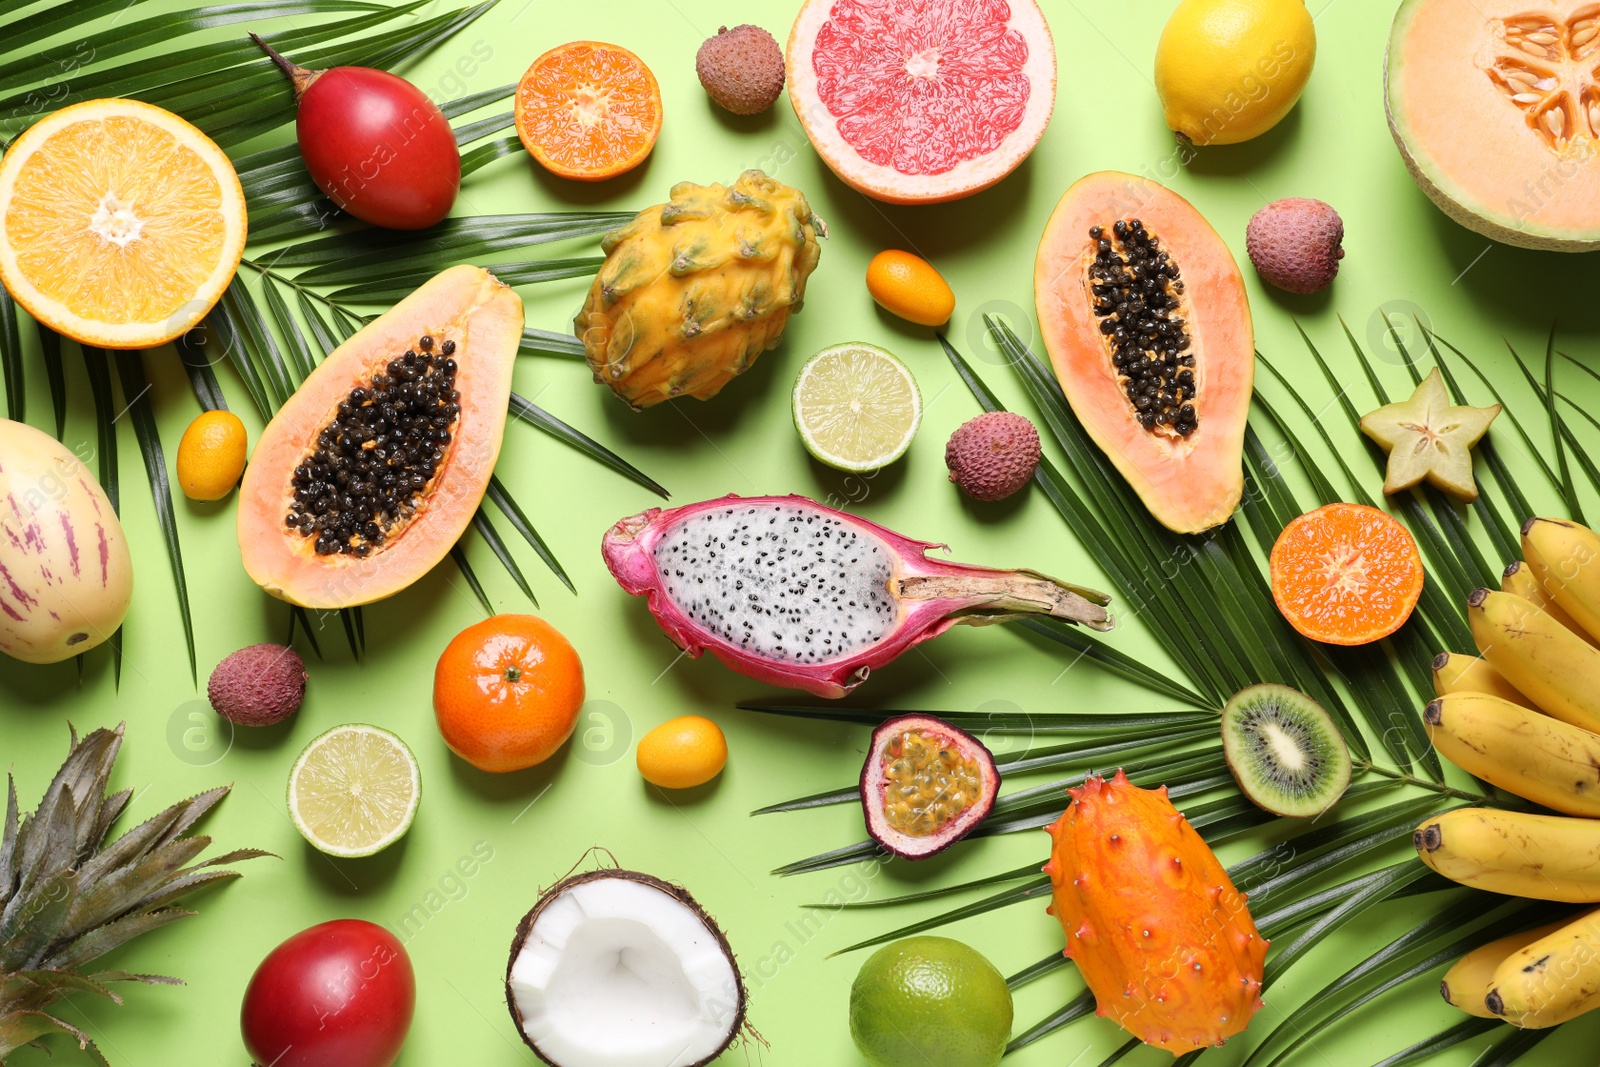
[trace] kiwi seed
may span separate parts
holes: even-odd
[[[1227,762],[1243,793],[1261,808],[1282,816],[1305,817],[1317,815],[1331,807],[1343,794],[1351,778],[1352,766],[1346,742],[1329,714],[1307,695],[1283,685],[1263,684],[1243,689],[1228,702],[1222,714],[1222,734]]]

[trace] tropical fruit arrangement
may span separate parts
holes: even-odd
[[[441,43],[494,5],[438,14],[360,4],[295,7],[348,20],[273,33],[278,4],[199,9],[106,26],[104,5],[0,19],[0,85],[16,89],[0,167],[0,652],[6,686],[68,660],[124,663],[124,621],[164,560],[173,574],[195,688],[201,678],[176,515],[231,515],[233,533],[205,549],[236,559],[288,630],[215,661],[197,718],[281,764],[281,813],[316,859],[368,862],[428,823],[425,743],[465,782],[559,776],[596,691],[609,691],[628,657],[565,634],[544,614],[498,611],[462,546],[478,536],[533,600],[491,507],[574,594],[578,590],[512,493],[545,488],[500,458],[508,427],[524,421],[663,499],[667,491],[624,457],[515,391],[520,354],[581,357],[615,422],[640,426],[677,403],[753,404],[750,368],[783,374],[792,417],[761,429],[815,472],[861,487],[887,471],[1002,528],[1035,486],[1098,573],[1080,585],[1037,569],[951,562],[935,544],[868,520],[869,495],[732,494],[611,518],[590,529],[620,613],[788,700],[745,710],[864,727],[840,765],[849,781],[754,814],[859,804],[864,840],[779,868],[778,874],[919,863],[915,893],[824,901],[822,910],[924,903],[985,886],[985,897],[866,941],[844,1013],[806,1012],[876,1067],[986,1067],[1092,1013],[1124,1043],[1103,1064],[1146,1046],[1189,1061],[1223,1045],[1275,1066],[1346,1014],[1423,975],[1468,1019],[1381,1062],[1396,1066],[1492,1033],[1480,1063],[1507,1064],[1600,1003],[1600,540],[1583,522],[1574,466],[1600,491],[1600,471],[1564,419],[1558,360],[1598,373],[1548,341],[1544,380],[1510,352],[1544,411],[1517,412],[1472,361],[1418,317],[1412,340],[1380,315],[1413,390],[1392,398],[1355,334],[1343,330],[1377,403],[1364,411],[1318,347],[1288,373],[1257,350],[1257,317],[1332,299],[1345,263],[1346,219],[1325,200],[1286,196],[1219,230],[1194,201],[1145,173],[1102,169],[1116,146],[1078,144],[1070,175],[1024,165],[1057,112],[1058,57],[1047,8],[1034,0],[792,0],[779,25],[724,24],[676,60],[728,137],[792,128],[835,176],[801,191],[777,151],[739,173],[661,181],[659,145],[687,136],[685,106],[637,51],[606,40],[517,39],[514,84],[448,100],[387,69]],[[510,954],[492,979],[501,1038],[554,1067],[699,1067],[763,1044],[778,1063],[818,1060],[763,1038],[755,930],[725,929],[683,884],[622,865],[603,843],[617,808],[587,808],[597,843],[571,865],[542,854],[519,871],[515,914],[475,905],[472,922]],[[1384,65],[1388,124],[1407,170],[1447,216],[1494,241],[1557,252],[1600,248],[1600,6],[1400,0]],[[106,1065],[117,1046],[64,1002],[169,979],[99,962],[131,940],[191,914],[178,903],[264,851],[239,847],[209,858],[195,824],[229,792],[217,787],[124,827],[139,793],[109,787],[125,727],[80,733],[32,810],[10,786],[0,841],[0,1065],[20,1049],[77,1050]],[[430,960],[383,925],[330,914],[239,972],[241,1046],[257,1067],[393,1067],[420,1015],[448,1025]],[[1280,152],[1316,65],[1316,25],[1303,0],[1177,0],[1158,35],[1144,103],[1181,165],[1247,141]],[[872,710],[872,675],[955,626],[999,624],[1161,695],[1170,710]],[[965,298],[917,242],[952,217],[930,208],[1011,181],[1063,190],[1032,251],[1039,354],[1003,317],[968,316],[1021,384],[1034,412],[1009,411],[953,340]],[[388,612],[449,557],[487,615],[430,650],[432,697],[393,697],[431,715],[437,734],[353,709],[290,748],[283,741],[318,708],[322,621],[337,615],[356,661],[366,649],[365,609]],[[701,706],[630,735],[634,788],[678,811],[711,804],[740,745],[722,708]],[[1277,978],[1374,904],[1404,901],[1422,918],[1289,1012],[1263,1012]],[[667,188],[644,210],[478,215],[463,188],[508,155],[545,191],[580,200]],[[1043,960],[1007,976],[978,947],[928,931],[1002,907],[1050,899]],[[942,390],[938,352],[982,411],[959,420],[933,476],[907,459]],[[161,551],[123,528],[116,425],[126,413],[150,484]],[[171,344],[199,405],[167,458],[148,372]],[[897,247],[864,247],[858,277],[821,267],[826,243],[865,243],[857,195],[891,206]],[[522,288],[564,278],[587,285],[569,331],[529,325]],[[64,340],[81,354],[99,426],[94,444],[67,445]],[[838,332],[807,294],[871,311],[884,335],[795,351],[799,329]],[[1083,992],[1018,1033],[1013,992],[1070,964]],[[1535,508],[1496,447],[1501,413],[1572,518]],[[54,434],[25,422],[23,311],[52,395]],[[225,27],[235,40],[182,53],[172,72],[118,57],[178,34]],[[1046,831],[1020,870],[982,871],[973,840]],[[92,45],[82,85],[55,52],[28,50],[70,30]],[[595,242],[598,255],[512,262],[501,254],[566,239]],[[1303,414],[1336,463],[1307,460],[1280,410]],[[1008,559],[1054,570],[1060,545],[1013,540]],[[1257,830],[1266,850],[1226,864],[1218,852]],[[1125,644],[1135,619],[1173,665]],[[1511,559],[1493,589],[1480,539]],[[1317,412],[1301,392],[1320,375],[1335,397]],[[1467,402],[1463,365],[1496,401]],[[1554,464],[1525,427],[1548,420]],[[241,151],[294,121],[294,139]],[[1297,462],[1316,504],[1284,474]],[[498,101],[505,115],[457,122]]]

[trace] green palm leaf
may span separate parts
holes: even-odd
[[[139,352],[118,352],[116,362],[124,398],[149,479],[158,522],[165,544],[175,584],[192,678],[197,683],[198,679],[193,627],[170,486],[153,406],[149,396],[150,386],[145,376]]]
[[[5,390],[7,417],[14,421],[25,421],[25,393],[21,345],[18,326],[18,310],[9,293],[0,286],[0,378]]]

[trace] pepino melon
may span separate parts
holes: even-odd
[[[1531,248],[1586,252],[1600,246],[1600,8],[1590,0],[1545,0],[1533,5],[1517,0],[1403,0],[1393,24],[1386,62],[1386,103],[1390,129],[1416,182],[1453,220],[1496,241]]]
[[[1196,533],[1228,521],[1240,502],[1243,488],[1242,449],[1253,383],[1253,327],[1243,279],[1227,246],[1191,203],[1159,184],[1134,175],[1108,171],[1087,175],[1067,190],[1048,222],[1035,261],[1035,297],[1043,340],[1063,391],[1079,421],[1159,522],[1178,533]]]
[[[96,647],[117,632],[130,606],[133,579],[131,555],[115,509],[103,489],[78,456],[49,435],[23,423],[0,419],[0,652],[29,663],[56,663]]]
[[[512,371],[523,328],[523,306],[517,294],[480,267],[459,266],[443,271],[337,348],[305,381],[264,430],[242,481],[237,530],[245,569],[269,594],[306,607],[325,609],[362,605],[392,595],[423,576],[448,553],[471,521],[495,468],[507,415]]]

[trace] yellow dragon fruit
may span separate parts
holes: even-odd
[[[707,400],[780,340],[790,314],[800,308],[807,279],[820,258],[819,236],[827,236],[824,222],[813,214],[802,194],[757,170],[747,170],[730,186],[681,183],[672,187],[669,202],[649,208],[604,238],[602,248],[607,257],[574,324],[593,375],[636,410],[684,395]]]
[[[1067,950],[1096,999],[1098,1014],[1111,1019],[1145,1043],[1179,1054],[1220,1043],[1243,1030],[1259,1007],[1267,942],[1261,937],[1240,894],[1207,844],[1168,800],[1166,789],[1147,790],[1131,785],[1120,769],[1111,781],[1092,775],[1081,788],[1069,790],[1073,803],[1049,830],[1053,839],[1052,857],[1044,869],[1051,877],[1054,913],[1066,934]]]

